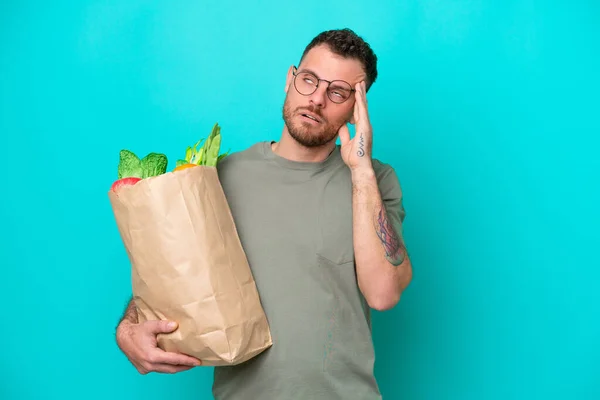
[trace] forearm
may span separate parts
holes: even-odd
[[[138,317],[137,310],[133,298],[132,298],[127,305],[122,317],[121,317],[115,331],[115,334],[118,345],[121,347],[121,343],[124,337],[126,337],[130,331],[131,325],[138,323]]]
[[[395,226],[388,217],[378,186],[374,170],[370,168],[359,169],[352,172],[353,196],[353,234],[357,274],[359,287],[371,307],[380,310],[392,308],[399,300],[402,292],[410,282],[412,273],[410,261],[400,234],[401,226]]]
[[[132,323],[134,324],[138,323],[138,316],[137,311],[133,297],[129,302],[119,322],[119,326],[120,325],[124,322]]]

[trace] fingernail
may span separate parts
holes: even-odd
[[[174,329],[176,327],[176,323],[172,321],[168,323],[168,328],[170,329]]]

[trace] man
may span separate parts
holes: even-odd
[[[321,33],[306,48],[298,67],[290,67],[285,85],[286,96],[283,111],[285,125],[279,142],[261,142],[244,151],[229,155],[218,166],[219,175],[254,276],[275,343],[268,350],[241,365],[215,368],[213,392],[216,399],[250,400],[325,399],[381,399],[373,373],[374,353],[371,337],[370,309],[386,310],[396,305],[412,277],[412,267],[401,236],[404,212],[400,185],[393,168],[371,157],[373,134],[368,115],[366,93],[377,77],[376,57],[368,44],[349,30],[334,30]],[[164,352],[156,347],[156,334],[175,330],[165,320],[139,324],[131,303],[117,329],[118,345],[141,373],[154,372],[172,373],[189,369],[202,363],[185,355]],[[355,124],[356,134],[351,140],[347,122]],[[335,144],[339,135],[341,146]]]

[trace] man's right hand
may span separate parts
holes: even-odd
[[[162,333],[169,333],[177,329],[177,324],[171,321],[158,320],[148,321],[141,323],[133,323],[124,319],[117,328],[117,342],[119,347],[125,354],[131,362],[141,374],[146,374],[150,372],[175,373],[188,370],[196,366],[201,366],[201,361],[193,357],[183,354],[171,352],[166,352],[158,347],[157,334]]]

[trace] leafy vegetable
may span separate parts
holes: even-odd
[[[216,166],[217,159],[218,157],[218,153],[220,149],[221,138],[220,133],[220,128],[216,124],[208,140],[208,146],[206,150],[205,160],[205,165]]]
[[[118,179],[133,177],[142,179],[162,174],[166,172],[168,162],[167,158],[164,154],[156,153],[150,153],[140,160],[140,158],[132,152],[124,149],[120,151],[120,159],[118,167]]]
[[[120,150],[120,159],[118,167],[118,178],[132,177],[143,178],[143,171],[140,159],[132,152],[128,150]]]
[[[143,174],[142,178],[146,178],[160,175],[165,173],[167,168],[168,161],[166,155],[158,153],[148,153],[141,161],[142,170]]]
[[[187,163],[191,164],[217,167],[216,164],[229,154],[229,152],[219,155],[221,143],[220,127],[217,122],[214,126],[208,138],[199,140],[193,147],[188,147],[186,151],[185,160],[177,160],[176,167]],[[199,149],[198,146],[202,146]]]

